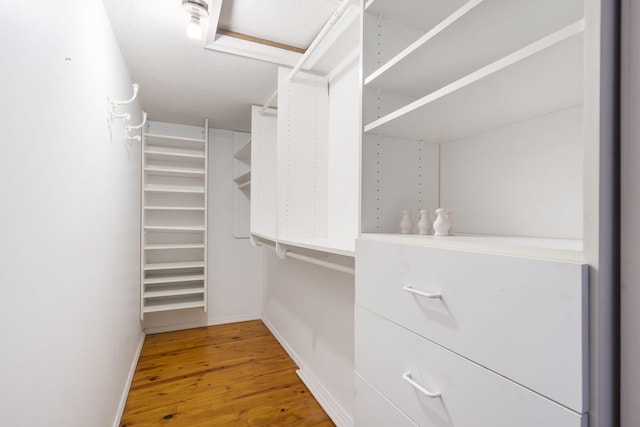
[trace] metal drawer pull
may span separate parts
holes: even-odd
[[[436,398],[441,397],[441,393],[439,392],[433,392],[429,391],[416,382],[411,378],[411,372],[407,372],[402,375],[403,380],[404,380],[417,390],[426,396],[430,398]]]
[[[403,290],[413,294],[427,298],[436,299],[441,299],[443,295],[439,294],[435,294],[429,293],[415,289],[409,285],[403,287]]]

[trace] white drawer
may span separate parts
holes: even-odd
[[[355,400],[356,405],[355,410],[355,427],[417,427],[417,425],[406,416],[361,377],[356,374],[355,393],[356,393]]]
[[[588,302],[587,267],[579,264],[429,248],[362,240],[356,242],[356,303],[441,345],[581,413],[588,411]],[[427,298],[402,289],[407,286],[423,292],[441,294],[442,298]]]
[[[355,322],[356,328],[355,371],[380,392],[419,426],[476,427],[586,427],[587,416],[572,411],[427,340],[360,307],[356,307]],[[410,372],[410,378],[428,391],[439,392],[440,397],[428,397],[420,392],[402,376]]]

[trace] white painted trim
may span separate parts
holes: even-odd
[[[328,390],[323,385],[309,370],[301,368],[296,371],[297,374],[329,416],[336,425],[338,427],[354,427],[354,420],[334,398]]]
[[[133,379],[141,352],[144,342],[146,336],[144,332],[141,332],[137,349],[132,362],[128,376],[127,380],[124,387],[114,421],[113,427],[119,427],[121,420],[125,407],[128,395]]]
[[[209,326],[226,324],[242,322],[249,321],[257,320],[261,320],[263,314],[259,313],[252,314],[242,315],[226,317],[214,319],[210,319],[208,325]]]
[[[148,328],[144,328],[144,332],[147,334],[153,334],[183,330],[203,327],[226,324],[248,321],[255,320],[261,320],[261,313],[251,314],[211,319],[205,322],[195,322],[166,325]]]
[[[299,356],[267,318],[263,316],[261,319],[266,326],[289,355],[299,368],[296,372],[308,389],[337,427],[354,427],[354,420],[317,378],[311,372]]]

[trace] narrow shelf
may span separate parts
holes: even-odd
[[[145,133],[146,138],[159,138],[163,139],[183,141],[198,142],[199,142],[203,143],[207,141],[203,138],[195,138],[179,136],[175,136],[171,135],[154,133]]]
[[[406,95],[422,96],[439,88],[564,27],[582,18],[583,14],[582,0],[567,0],[559,3],[555,0],[501,0],[487,1],[473,0],[465,4],[381,67],[365,78],[365,85]],[[433,58],[446,58],[446,60],[433,61]],[[499,37],[500,34],[509,34],[509,37]]]
[[[180,232],[205,232],[205,226],[159,226],[145,225],[144,228],[145,231],[159,231]]]
[[[233,154],[233,157],[238,160],[246,163],[250,160],[251,150],[251,139],[249,138],[247,142]]]
[[[365,126],[365,132],[437,143],[441,143],[494,129],[524,120],[582,104],[582,62],[584,21],[580,20],[503,58],[476,71]]]
[[[183,193],[204,194],[205,192],[203,187],[178,186],[162,185],[149,185],[144,188],[144,192],[169,193]]]
[[[565,261],[579,263],[584,263],[582,240],[545,238],[467,234],[463,234],[452,236],[444,236],[400,234],[362,233],[362,239],[430,247],[493,254],[517,256]]]
[[[206,246],[202,243],[183,243],[177,244],[146,244],[144,247],[145,250],[160,250],[181,249],[201,249]]]
[[[249,170],[233,178],[234,182],[239,186],[245,183],[250,181],[251,173],[251,171]]]
[[[161,276],[150,278],[146,278],[142,281],[145,285],[150,284],[156,284],[179,283],[201,281],[206,277],[202,274],[186,274],[184,275],[173,275]]]
[[[147,158],[165,160],[169,159],[169,160],[178,158],[185,159],[205,159],[205,154],[194,154],[179,152],[175,152],[159,150],[145,150],[144,152],[147,156]]]
[[[435,0],[403,0],[401,7],[396,0],[368,0],[365,5],[365,11],[382,16],[387,19],[403,24],[412,28],[422,30],[426,32],[443,20],[461,6],[466,3],[472,3],[465,0],[451,0],[447,1]]]
[[[204,261],[187,261],[185,262],[175,262],[157,263],[147,264],[143,267],[145,271],[158,270],[171,270],[176,269],[199,268],[204,267],[205,265]]]
[[[204,169],[177,168],[167,167],[159,167],[149,166],[144,168],[145,173],[151,175],[174,176],[184,177],[201,176],[205,175]]]
[[[200,207],[170,206],[145,206],[144,209],[147,210],[173,211],[204,211],[205,209],[204,207]]]
[[[238,184],[237,187],[238,189],[242,189],[251,185],[251,181],[249,179],[248,181],[241,183],[243,184]]]
[[[170,286],[172,285],[167,285],[155,287],[144,291],[143,295],[144,299],[169,297],[193,295],[204,294],[204,287],[203,282],[199,284],[183,285]]]
[[[204,301],[202,297],[184,300],[186,299],[183,297],[174,297],[177,301],[171,301],[171,297],[168,297],[160,299],[145,300],[143,310],[144,313],[158,312],[165,311],[182,309],[197,308],[204,307]]]

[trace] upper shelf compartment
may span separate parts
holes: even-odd
[[[564,0],[560,2],[553,0],[471,0],[461,5],[458,9],[443,17],[454,6],[459,6],[458,2],[437,2],[436,13],[413,13],[412,17],[396,16],[402,10],[411,10],[407,8],[393,7],[388,0],[376,0],[371,6],[385,17],[401,20],[426,31],[421,37],[374,71],[365,78],[365,85],[405,95],[420,96],[430,93],[437,89],[548,35],[583,18],[583,0]],[[417,8],[433,8],[432,1],[419,1]],[[424,23],[415,22],[422,18]],[[443,18],[438,22],[433,21],[437,18]]]
[[[562,29],[457,80],[365,126],[365,132],[439,143],[446,142],[581,104],[583,87],[582,76],[584,19]]]
[[[448,16],[467,2],[464,0],[452,0],[448,1],[436,0],[403,0],[400,7],[397,0],[368,0],[365,4],[365,11],[373,14],[382,16],[388,19],[412,28],[428,31]]]

